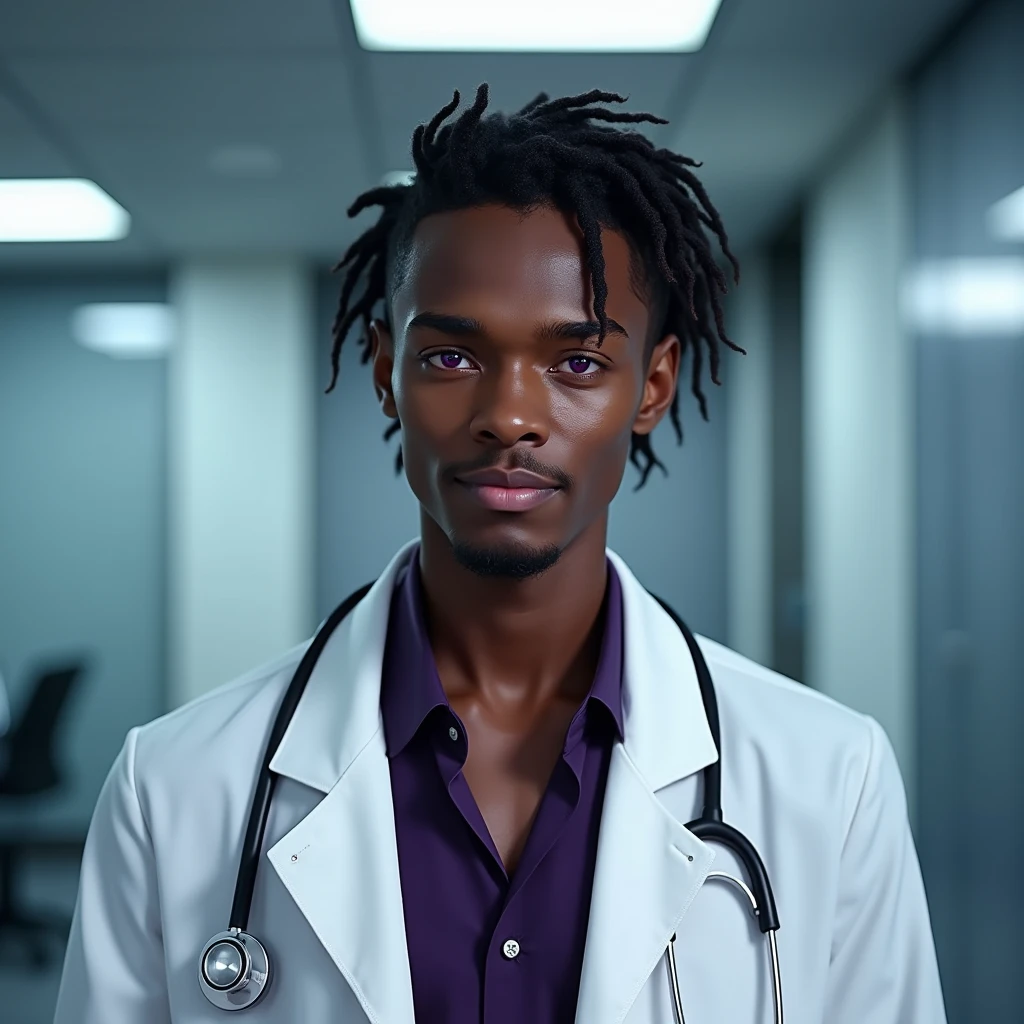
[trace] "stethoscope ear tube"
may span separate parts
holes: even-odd
[[[277,776],[270,770],[270,763],[283,738],[318,659],[335,628],[353,609],[372,587],[370,583],[357,590],[335,609],[319,630],[303,657],[280,704],[269,735],[255,788],[239,863],[239,867],[229,923],[229,929],[246,932],[271,799]]]
[[[351,595],[322,624],[291,679],[272,724],[255,786],[240,858],[228,929],[214,936],[203,949],[198,965],[200,989],[212,1004],[224,1010],[233,1011],[251,1006],[261,998],[268,988],[271,976],[270,959],[264,946],[247,931],[255,884],[273,792],[277,777],[270,767],[271,761],[285,734],[317,661],[334,630],[370,589],[373,584],[367,584]]]
[[[780,926],[773,893],[763,861],[752,843],[738,830],[723,821],[708,820],[701,818],[687,825],[688,830],[702,841],[716,842],[732,851],[744,867],[750,888],[756,900],[758,925],[760,932],[765,933],[777,930]]]
[[[652,595],[675,623],[686,640],[697,675],[708,724],[719,755],[719,761],[705,768],[702,816],[686,826],[698,839],[715,841],[732,850],[748,874],[750,887],[757,901],[758,927],[763,934],[779,929],[778,913],[766,869],[755,847],[741,832],[724,822],[721,804],[721,765],[722,751],[720,721],[715,691],[706,662],[693,634],[671,606],[656,595]]]
[[[322,624],[290,681],[270,730],[254,792],[242,848],[228,931],[216,934],[204,947],[199,963],[200,988],[211,1003],[226,1010],[238,1010],[257,1002],[267,989],[271,976],[270,960],[263,945],[246,931],[276,777],[269,764],[283,739],[317,661],[335,629],[373,586],[369,583],[349,596]],[[724,822],[721,805],[721,738],[717,700],[707,664],[693,634],[669,605],[652,594],[677,625],[687,642],[697,674],[707,721],[720,758],[703,770],[703,805],[701,817],[686,827],[700,840],[717,842],[732,850],[742,864],[749,879],[749,887],[728,876],[722,876],[740,886],[754,905],[760,931],[767,935],[772,960],[776,1023],[782,1023],[781,989],[775,933],[780,924],[766,868],[752,843],[739,831]],[[675,961],[673,935],[668,951],[677,1021],[684,1024]]]

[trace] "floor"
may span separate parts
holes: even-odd
[[[24,951],[4,936],[0,942],[0,1018],[6,1024],[51,1024],[58,991],[63,953],[58,940],[53,943],[53,959],[47,969],[32,968]],[[20,898],[29,908],[50,911],[71,917],[77,892],[79,865],[72,857],[38,859],[29,864],[23,874],[24,893]]]

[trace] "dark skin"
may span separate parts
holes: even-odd
[[[442,686],[469,734],[464,775],[509,875],[514,871],[574,714],[592,684],[601,645],[600,613],[606,586],[606,540],[609,505],[622,481],[633,432],[650,433],[670,407],[679,374],[680,344],[671,334],[649,345],[649,308],[630,274],[631,248],[623,235],[606,229],[602,235],[608,293],[605,310],[613,325],[600,348],[580,230],[573,219],[546,206],[525,214],[497,205],[432,215],[416,226],[410,268],[392,298],[392,334],[381,320],[371,326],[374,386],[386,416],[400,418],[406,475],[421,507],[421,563],[429,634]],[[526,511],[496,511],[473,501],[459,473],[484,467],[521,468],[528,468],[561,482],[551,499]],[[483,550],[557,548],[562,554],[549,570],[527,579],[482,576],[462,565],[453,552],[455,542]]]

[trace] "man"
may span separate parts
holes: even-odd
[[[366,193],[349,212],[379,204],[382,215],[347,252],[333,362],[352,325],[361,320],[379,406],[401,432],[400,463],[421,506],[421,532],[328,637],[282,740],[268,751],[278,780],[262,844],[248,929],[267,946],[271,983],[246,1010],[251,1020],[331,1024],[661,1024],[675,1019],[674,978],[688,1024],[771,1020],[772,988],[765,943],[744,899],[711,873],[745,874],[732,852],[685,827],[701,812],[705,769],[720,765],[725,818],[757,847],[774,886],[785,1019],[798,1024],[941,1022],[944,1016],[925,900],[894,754],[877,724],[703,639],[699,642],[718,696],[723,756],[719,757],[687,639],[606,544],[608,509],[631,457],[645,479],[657,460],[649,436],[667,412],[678,430],[677,380],[684,354],[691,356],[691,387],[700,402],[703,347],[714,379],[725,334],[718,297],[726,286],[704,230],[715,236],[730,260],[726,233],[688,161],[615,124],[657,120],[608,109],[613,93],[536,101],[512,117],[486,116],[487,87],[453,123],[459,95],[413,137],[416,182]],[[205,942],[225,927],[254,786],[275,713],[306,647],[129,735],[94,814],[57,1014],[58,1023],[213,1022],[223,1014],[201,991],[196,974]]]

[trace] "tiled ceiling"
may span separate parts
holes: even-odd
[[[0,5],[0,177],[73,175],[94,178],[133,213],[133,232],[124,242],[69,245],[0,245],[0,264],[162,262],[187,253],[293,251],[328,260],[353,234],[344,212],[351,198],[388,171],[408,167],[410,131],[449,98],[454,87],[469,96],[481,80],[490,82],[495,107],[519,106],[541,90],[556,94],[600,87],[627,93],[632,106],[671,118],[656,140],[704,161],[701,175],[740,249],[772,229],[870,103],[919,55],[968,3],[962,0],[725,0],[705,49],[692,55],[426,54],[366,53],[356,42],[347,0],[178,0],[173,4],[141,0],[35,0]],[[211,166],[212,153],[222,147],[258,147],[277,159],[270,172],[228,177]]]

